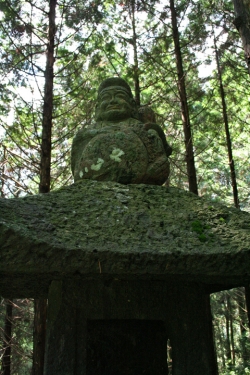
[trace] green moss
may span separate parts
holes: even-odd
[[[197,233],[200,234],[204,233],[203,232],[203,227],[202,223],[198,220],[194,220],[196,221],[193,221],[191,225],[192,225],[192,230]]]
[[[200,236],[198,237],[201,242],[206,242],[207,240],[206,236],[204,235],[206,234],[200,234],[202,235],[198,235]]]
[[[198,237],[201,242],[206,242],[207,240],[207,238],[205,234],[204,235],[204,230],[209,228],[205,224],[205,226],[199,221],[201,220],[196,220],[194,221],[193,221],[191,225],[192,225],[192,230],[198,234],[199,235]]]

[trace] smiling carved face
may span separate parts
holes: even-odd
[[[132,114],[135,108],[135,103],[134,101],[123,87],[117,86],[112,86],[102,90],[98,97],[98,101],[96,107],[96,120],[99,121],[113,121],[113,122],[125,120],[126,119],[132,117]]]

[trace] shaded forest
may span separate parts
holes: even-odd
[[[28,194],[46,193],[59,187],[73,183],[70,167],[70,152],[73,136],[79,128],[86,126],[93,121],[97,87],[103,79],[113,76],[119,76],[127,80],[133,90],[137,104],[142,107],[148,106],[154,110],[157,122],[165,132],[168,142],[174,148],[170,158],[171,172],[165,184],[187,190],[206,198],[250,212],[250,145],[249,138],[250,122],[249,105],[250,7],[245,0],[171,0],[167,2],[153,0],[143,1],[131,0],[111,1],[50,0],[45,2],[38,0],[0,0],[0,176],[1,198],[21,197]],[[43,346],[36,343],[44,341],[46,318],[46,300],[6,300],[2,298],[0,307],[2,375],[42,375],[43,357]],[[250,292],[247,284],[241,288],[217,293],[210,296],[219,374],[250,374],[250,339],[249,326]],[[168,348],[169,361],[171,365],[171,348]]]

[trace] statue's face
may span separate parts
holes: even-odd
[[[133,112],[135,108],[135,102],[128,94],[124,89],[118,86],[112,86],[114,87],[109,87],[103,90],[99,95],[97,104],[96,109],[96,120],[98,121],[102,120],[111,121],[119,121],[124,120],[131,117]]]

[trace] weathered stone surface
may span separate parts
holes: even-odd
[[[250,280],[250,214],[204,200],[190,193],[173,188],[145,185],[123,185],[116,183],[86,180],[50,193],[16,199],[0,199],[0,270],[1,274],[0,287],[3,295],[33,294],[45,294],[50,280],[64,278],[90,278],[94,277],[107,278],[117,277],[127,279],[148,278],[166,280],[174,276],[176,280],[196,281],[209,284],[225,286],[241,285]]]

